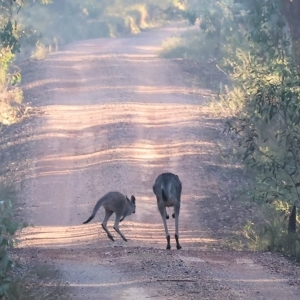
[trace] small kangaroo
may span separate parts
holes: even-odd
[[[166,249],[170,250],[171,248],[170,241],[170,237],[166,221],[169,217],[166,212],[166,207],[174,207],[174,212],[172,216],[175,218],[175,234],[176,246],[178,250],[182,248],[179,242],[179,235],[178,231],[180,206],[181,198],[182,185],[180,180],[178,176],[172,173],[163,173],[158,176],[153,186],[153,191],[156,196],[158,209],[162,217],[166,235],[167,241],[167,245]]]
[[[109,192],[99,199],[94,208],[92,215],[83,224],[90,222],[95,216],[100,207],[103,206],[105,209],[105,215],[104,219],[102,223],[102,227],[105,231],[110,239],[113,241],[115,240],[107,228],[107,222],[110,217],[114,212],[116,214],[115,219],[114,228],[119,235],[123,238],[123,240],[127,242],[127,240],[124,235],[120,232],[119,227],[119,222],[124,221],[125,217],[135,212],[136,205],[135,204],[135,197],[132,195],[130,200],[122,194],[118,192]]]

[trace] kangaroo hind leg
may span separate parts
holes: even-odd
[[[121,236],[123,240],[127,242],[127,240],[125,236],[123,235],[119,229],[119,222],[125,218],[121,219],[120,220],[121,216],[121,215],[116,214],[115,222],[114,227],[115,231]]]
[[[167,225],[166,220],[167,213],[166,212],[166,208],[164,207],[159,207],[159,210],[163,221],[166,237],[167,241],[167,245],[166,249],[169,250],[171,249],[170,240],[170,236],[169,234]]]
[[[105,215],[104,219],[102,223],[102,228],[104,229],[107,234],[108,238],[110,238],[113,242],[114,240],[114,238],[113,237],[107,228],[107,224],[108,220],[111,216],[113,213],[114,212],[106,209],[105,210]]]
[[[179,234],[178,230],[179,224],[179,215],[180,207],[176,206],[174,206],[175,223],[175,234],[176,246],[177,250],[181,249],[182,248],[180,244],[179,243]]]

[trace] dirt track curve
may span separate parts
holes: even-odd
[[[274,272],[256,261],[252,254],[212,251],[214,241],[204,219],[202,199],[210,199],[211,193],[219,184],[213,173],[208,171],[215,165],[218,153],[213,142],[217,135],[216,125],[204,105],[209,93],[188,83],[180,67],[176,62],[159,58],[157,53],[163,40],[181,29],[172,27],[151,31],[127,38],[87,40],[72,44],[38,64],[36,79],[24,86],[27,95],[36,95],[37,99],[34,104],[39,106],[43,114],[36,119],[36,127],[30,153],[30,167],[22,187],[22,197],[27,206],[26,217],[34,226],[24,230],[19,247],[23,249],[35,249],[39,259],[50,261],[60,269],[71,290],[71,299],[252,299],[299,299],[298,286],[289,284],[289,278]],[[172,217],[168,222],[172,238],[172,251],[165,251],[166,242],[161,218],[157,210],[152,188],[155,179],[160,173],[168,171],[178,174],[183,184],[182,206],[180,214],[180,239],[183,249],[179,251],[175,250],[174,223]],[[129,196],[133,194],[137,200],[137,211],[120,224],[120,229],[128,239],[127,244],[112,230],[116,243],[110,242],[100,224],[104,214],[101,209],[93,222],[83,225],[99,197],[111,190],[117,190]],[[112,229],[112,219],[108,225]]]

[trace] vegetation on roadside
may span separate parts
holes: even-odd
[[[244,197],[259,204],[264,216],[262,222],[254,223],[250,220],[246,223],[243,231],[251,249],[262,250],[279,251],[300,259],[300,233],[294,225],[300,225],[299,216],[293,214],[300,201],[300,154],[299,150],[300,140],[300,76],[299,69],[300,53],[299,49],[300,37],[300,20],[295,12],[299,13],[300,3],[281,0],[246,1],[242,0],[204,1],[200,2],[187,0],[184,16],[193,24],[199,24],[199,28],[179,37],[174,37],[165,42],[163,50],[161,54],[165,57],[193,59],[203,64],[213,62],[215,68],[222,70],[224,77],[216,88],[214,100],[210,106],[216,113],[216,107],[221,115],[227,117],[225,134],[236,142],[236,161],[244,165],[251,181],[245,189]],[[290,230],[289,222],[295,223]],[[229,77],[231,83],[227,83]]]
[[[1,186],[0,189],[0,296],[7,295],[12,279],[10,275],[10,271],[14,265],[14,263],[9,254],[9,249],[13,248],[17,241],[15,235],[18,230],[27,225],[25,224],[19,224],[14,215],[13,211],[13,207],[14,193],[13,189],[6,186]]]
[[[58,270],[55,270],[54,268],[47,265],[40,265],[35,267],[30,268],[26,271],[24,275],[18,275],[11,283],[8,291],[8,295],[7,299],[12,300],[32,299],[39,300],[65,300],[70,299],[68,285],[62,282],[59,275]]]

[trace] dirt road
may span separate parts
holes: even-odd
[[[277,257],[273,271],[259,261],[270,261],[270,254],[257,256],[250,253],[238,253],[219,251],[213,248],[217,242],[209,225],[217,216],[211,215],[208,221],[207,202],[223,206],[216,192],[226,187],[226,178],[221,182],[220,170],[225,167],[219,161],[215,141],[219,135],[219,121],[212,118],[204,105],[209,96],[208,90],[198,88],[189,82],[178,63],[158,58],[157,53],[163,40],[181,29],[171,28],[150,31],[129,38],[88,40],[72,44],[38,64],[24,88],[26,94],[43,113],[35,121],[36,125],[29,148],[29,166],[22,187],[22,200],[26,208],[26,218],[36,227],[28,227],[22,234],[20,248],[36,250],[35,259],[52,263],[60,269],[71,290],[71,299],[215,299],[299,299],[298,285],[291,281],[291,275],[280,273],[280,264],[289,264],[283,259]],[[180,239],[183,249],[179,251],[175,250],[174,223],[172,217],[168,222],[172,238],[172,251],[165,251],[166,242],[161,218],[157,210],[152,188],[156,176],[165,171],[173,172],[179,175],[183,184],[182,206],[180,216]],[[137,200],[137,211],[122,223],[120,229],[129,240],[126,244],[113,230],[116,243],[111,242],[102,229],[99,221],[103,219],[103,211],[99,212],[96,220],[86,225],[81,224],[87,219],[100,196],[111,190],[117,190],[129,196],[133,194]]]

